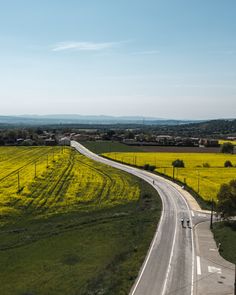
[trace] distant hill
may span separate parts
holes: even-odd
[[[218,120],[214,120],[184,124],[180,125],[158,126],[155,127],[157,131],[161,134],[175,135],[178,134],[179,136],[196,137],[222,137],[226,136],[224,135],[231,136],[236,136],[236,119],[222,119]]]
[[[52,125],[61,124],[102,124],[106,125],[113,124],[128,124],[151,125],[176,125],[193,123],[199,121],[189,120],[179,120],[163,119],[151,117],[131,116],[120,116],[120,117],[100,115],[100,116],[91,115],[85,116],[87,115],[81,115],[73,114],[69,115],[65,114],[57,114],[53,115],[32,115],[10,116],[0,116],[0,124],[17,125],[49,125],[54,124]]]

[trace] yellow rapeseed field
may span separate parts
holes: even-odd
[[[112,206],[116,204],[127,202],[138,199],[140,194],[139,185],[127,174],[124,178],[124,173],[120,171],[95,162],[86,158],[70,148],[52,147],[0,147],[0,162],[1,166],[0,177],[0,224],[7,218],[20,216],[23,214],[32,214],[36,215],[51,214],[72,211],[76,209],[88,210],[100,206]]]
[[[221,145],[225,143],[230,143],[234,145],[236,145],[236,140],[219,140],[219,144]]]
[[[236,167],[236,155],[203,153],[105,153],[104,156],[126,163],[133,165],[142,166],[146,164],[155,165],[156,167],[156,171],[164,174],[173,177],[173,171],[172,162],[177,159],[183,160],[185,164],[185,168],[175,168],[175,178],[185,183],[201,195],[203,199],[208,200],[214,199],[215,200],[221,184],[226,183],[233,179],[236,179],[236,168],[224,168],[225,161],[229,160]],[[203,167],[208,166],[210,167]]]

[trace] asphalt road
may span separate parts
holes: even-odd
[[[194,245],[194,237],[192,227],[192,216],[191,211],[185,199],[178,190],[164,179],[158,176],[148,172],[103,158],[93,153],[75,141],[71,141],[71,146],[75,148],[82,154],[94,160],[122,170],[137,176],[145,180],[155,187],[161,197],[163,204],[163,209],[161,218],[159,222],[157,230],[144,263],[141,269],[138,277],[129,295],[165,295],[169,294],[182,295],[191,295],[195,294],[194,289],[194,266],[195,262]],[[181,225],[181,218],[184,218],[184,226]],[[189,227],[187,224],[187,218],[190,222]]]

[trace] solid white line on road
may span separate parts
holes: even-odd
[[[198,256],[196,256],[197,266],[197,275],[201,275],[201,270],[200,257]]]
[[[191,214],[193,218],[195,215],[193,211],[191,209]]]

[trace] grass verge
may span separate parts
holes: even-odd
[[[139,147],[126,145],[122,143],[113,141],[84,141],[80,143],[93,152],[97,154],[107,153],[112,152],[137,152],[141,150],[138,148]]]
[[[236,221],[226,221],[222,222],[219,222],[214,224],[213,233],[217,244],[221,242],[220,250],[220,254],[227,260],[235,264],[236,264]]]

